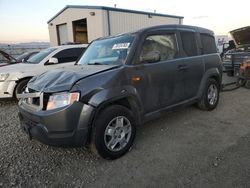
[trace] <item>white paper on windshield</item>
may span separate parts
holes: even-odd
[[[117,43],[119,44],[114,44],[112,48],[112,50],[123,49],[128,49],[130,45],[130,43]]]

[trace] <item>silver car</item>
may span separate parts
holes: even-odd
[[[0,98],[15,98],[17,94],[22,93],[26,87],[29,80],[34,76],[39,75],[49,70],[63,67],[73,65],[85,50],[87,48],[87,44],[80,45],[68,45],[53,47],[43,50],[26,61],[28,62],[5,66],[0,68]]]

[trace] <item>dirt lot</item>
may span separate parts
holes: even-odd
[[[120,159],[113,161],[107,161],[97,158],[86,149],[80,148],[58,148],[45,146],[34,140],[29,141],[24,133],[19,128],[19,122],[17,116],[17,108],[15,102],[0,102],[0,187],[18,186],[23,187],[43,186],[56,187],[144,187],[228,187],[250,187],[250,91],[243,88],[230,92],[222,93],[219,105],[217,109],[211,112],[204,112],[199,110],[194,107],[188,107],[177,112],[173,112],[165,115],[161,118],[148,123],[138,128],[137,137],[133,149],[126,155]]]

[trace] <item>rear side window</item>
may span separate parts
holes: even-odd
[[[197,46],[196,42],[195,33],[193,32],[182,32],[180,33],[182,42],[183,49],[186,55],[186,56],[190,57],[191,56],[197,56],[198,54]]]
[[[217,53],[217,49],[215,44],[215,40],[213,36],[206,34],[200,34],[202,46],[203,51],[202,49],[203,54],[206,54]]]
[[[160,54],[161,59],[159,60],[161,61],[174,59],[177,53],[177,49],[176,40],[175,34],[165,34],[161,35],[152,35],[147,37],[143,44],[142,50],[141,52],[141,56],[144,55],[145,55],[153,51],[158,51]]]
[[[86,49],[82,48],[72,48],[70,49],[66,49],[61,51],[54,55],[55,58],[57,58],[59,63],[63,63],[76,61],[79,57],[84,51]]]

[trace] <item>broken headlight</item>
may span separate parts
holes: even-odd
[[[57,93],[50,96],[48,101],[46,110],[50,110],[66,106],[72,104],[76,101],[78,101],[80,97],[80,93],[76,92],[70,93],[65,92],[63,93]]]

